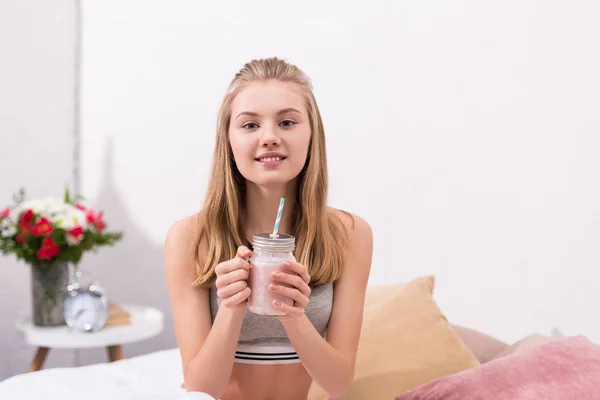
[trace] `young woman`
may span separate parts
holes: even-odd
[[[175,223],[168,232],[165,243],[165,269],[177,340],[180,350],[186,390],[206,393],[220,399],[306,399],[313,380],[334,399],[344,395],[352,385],[356,352],[362,321],[364,299],[372,258],[372,233],[368,224],[359,217],[327,206],[327,162],[324,130],[319,110],[308,77],[295,66],[276,58],[250,61],[236,74],[220,108],[212,173],[202,211]],[[296,237],[294,254],[296,259],[283,264],[294,274],[273,274],[269,290],[293,301],[291,306],[275,300],[272,304],[285,315],[275,317],[252,314],[246,306],[251,290],[247,283],[252,238],[255,233],[271,232],[281,197],[286,199],[278,231]],[[251,357],[240,348],[253,348]],[[288,349],[282,358],[280,348]]]

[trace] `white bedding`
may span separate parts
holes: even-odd
[[[111,363],[105,363],[73,368],[59,368],[43,370],[36,372],[17,375],[0,382],[0,400],[21,399],[33,400],[37,399],[52,400],[80,399],[93,400],[101,400],[142,399],[147,400],[180,399],[213,399],[209,395],[189,394],[179,387],[183,381],[179,353],[177,349],[172,349],[152,353]]]

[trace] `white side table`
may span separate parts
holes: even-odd
[[[38,327],[34,326],[30,317],[21,318],[16,325],[27,343],[38,348],[28,371],[37,371],[41,369],[50,349],[55,348],[81,349],[103,347],[107,347],[108,357],[110,362],[123,359],[123,344],[141,341],[156,336],[161,333],[164,327],[163,314],[160,310],[150,307],[135,305],[119,305],[130,313],[131,324],[108,326],[97,332],[84,332],[72,331],[68,326],[52,327]]]

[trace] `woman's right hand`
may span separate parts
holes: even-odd
[[[225,307],[233,309],[238,308],[244,308],[246,305],[246,300],[249,298],[251,291],[247,284],[250,266],[247,260],[253,253],[245,246],[240,246],[235,257],[231,259],[218,264],[215,269],[216,277],[216,281],[217,295]]]

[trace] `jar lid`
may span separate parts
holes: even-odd
[[[287,249],[294,246],[295,242],[295,237],[291,235],[278,233],[276,237],[271,234],[273,233],[260,233],[253,235],[253,246],[255,247],[275,249]]]

